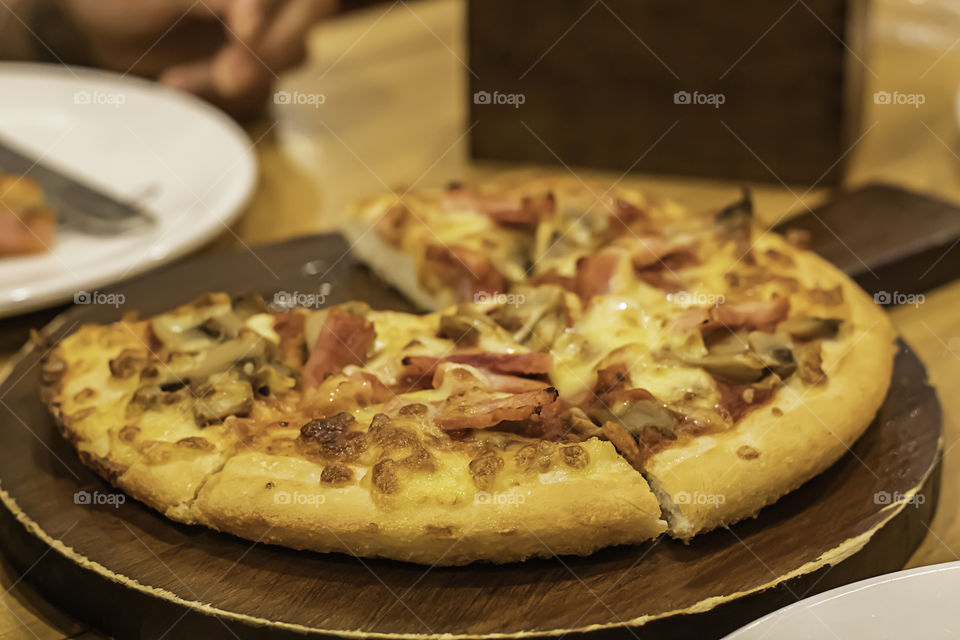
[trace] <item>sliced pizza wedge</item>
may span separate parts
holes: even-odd
[[[105,326],[86,326],[54,347],[44,366],[46,398],[84,461],[117,486],[176,520],[202,524],[247,538],[318,551],[334,551],[436,564],[461,564],[477,560],[508,562],[535,556],[588,553],[604,546],[642,542],[658,535],[667,527],[646,480],[606,441],[582,434],[575,424],[582,418],[561,401],[549,378],[552,357],[516,343],[505,329],[470,306],[422,316],[374,310],[357,302],[318,311],[299,309],[268,311],[257,302],[212,294],[164,315]]]

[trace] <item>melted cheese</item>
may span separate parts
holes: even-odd
[[[678,309],[660,292],[637,282],[628,293],[595,297],[573,326],[564,332],[553,347],[554,361],[551,377],[562,397],[573,397],[593,387],[596,381],[596,369],[622,362],[628,366],[632,385],[646,389],[659,399],[666,402],[679,401],[690,391],[700,394],[716,389],[712,379],[702,368],[685,365],[664,355],[665,350],[687,353],[698,348],[702,349],[702,343],[690,345],[689,336],[671,333],[668,326]]]

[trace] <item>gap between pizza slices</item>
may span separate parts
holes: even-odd
[[[426,311],[425,316],[374,310],[360,302],[323,309],[268,309],[259,298],[214,294],[151,319],[84,327],[53,348],[42,369],[44,397],[84,461],[121,489],[175,519],[290,547],[449,565],[481,560],[504,562],[557,554],[586,554],[605,546],[638,543],[663,533],[682,539],[749,517],[834,463],[865,430],[886,394],[892,370],[895,337],[888,319],[856,285],[825,261],[756,226],[748,197],[713,213],[697,214],[636,191],[551,177],[386,196],[357,206],[348,225],[356,254]]]

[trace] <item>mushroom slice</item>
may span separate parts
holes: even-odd
[[[837,318],[827,318],[808,316],[795,316],[782,321],[777,327],[778,332],[785,332],[795,339],[800,340],[825,339],[835,338],[843,321]]]
[[[242,380],[236,371],[229,371],[212,375],[203,382],[192,385],[191,389],[196,397],[193,408],[193,412],[198,425],[203,426],[221,422],[226,418],[233,415],[242,416],[248,415],[253,406],[253,391],[249,382]]]
[[[732,384],[748,384],[759,381],[772,372],[783,378],[790,376],[796,369],[796,364],[793,354],[793,346],[788,335],[781,333],[772,334],[758,331],[752,331],[746,334],[739,332],[712,344],[707,355],[697,358],[686,358],[682,360],[687,364],[701,367],[720,381]]]
[[[797,345],[796,351],[796,355],[798,363],[798,374],[803,382],[813,385],[817,385],[823,383],[827,377],[822,367],[822,357],[821,344],[819,340],[814,340]]]
[[[461,346],[475,347],[479,345],[484,334],[499,334],[503,331],[494,321],[485,315],[477,312],[466,305],[460,305],[454,312],[441,316],[437,333],[438,337],[449,339]]]
[[[568,433],[572,433],[585,440],[591,437],[596,437],[602,434],[601,428],[592,421],[583,410],[578,407],[572,407],[564,417]]]
[[[221,343],[200,351],[171,353],[168,363],[146,368],[140,378],[162,386],[173,383],[197,380],[229,369],[242,360],[262,363],[268,359],[268,352],[271,346],[269,342],[250,329],[243,329],[236,339]]]
[[[175,351],[190,351],[209,345],[212,340],[210,334],[200,329],[201,325],[213,318],[233,313],[229,295],[222,293],[210,293],[187,304],[150,319],[150,326],[155,336],[169,349]]]
[[[677,422],[675,416],[662,404],[655,399],[643,398],[618,402],[609,402],[616,397],[617,391],[604,396],[604,401],[591,411],[591,416],[603,424],[611,422],[621,425],[634,436],[639,437],[646,429],[650,428],[670,439],[676,438],[676,430]]]
[[[699,366],[719,380],[734,384],[747,384],[758,381],[768,374],[768,367],[765,361],[756,354],[748,351],[732,354],[710,354],[697,360],[687,360],[688,364]]]
[[[783,333],[776,333],[772,334],[758,331],[751,331],[748,338],[752,351],[762,359],[770,370],[777,374],[780,378],[784,379],[792,374],[796,369],[797,365],[793,352],[793,346],[789,337]]]
[[[557,333],[565,326],[566,310],[564,289],[559,285],[516,286],[511,292],[515,296],[516,304],[504,304],[493,312],[492,317],[502,327],[512,334],[512,338],[531,349],[538,350],[542,345],[551,345]]]
[[[248,362],[244,367],[243,371],[258,394],[265,396],[289,390],[295,387],[296,382],[288,368],[282,365],[270,364],[264,364],[257,369],[255,362]]]

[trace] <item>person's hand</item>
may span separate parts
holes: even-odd
[[[85,62],[104,68],[157,78],[164,83],[206,98],[240,118],[255,114],[264,104],[278,73],[302,62],[306,54],[306,33],[317,21],[335,10],[337,0],[55,0],[60,14],[82,43]]]

